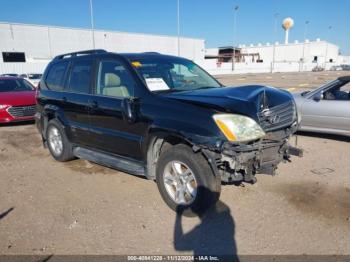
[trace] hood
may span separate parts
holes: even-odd
[[[230,87],[218,88],[202,89],[190,91],[171,93],[165,95],[166,97],[201,106],[223,112],[242,114],[257,119],[257,112],[265,108],[270,108],[289,101],[293,99],[292,95],[287,91],[271,87],[256,85],[247,85],[249,86]]]
[[[27,91],[7,92],[0,92],[0,104],[2,104],[14,106],[28,105],[32,105],[36,104],[35,93],[34,89],[33,91]]]

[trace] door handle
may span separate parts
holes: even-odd
[[[92,109],[97,109],[98,108],[98,104],[97,101],[89,101],[89,107]]]

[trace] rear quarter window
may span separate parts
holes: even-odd
[[[72,68],[70,73],[69,84],[69,88],[70,92],[88,94],[90,93],[90,89],[92,76],[92,72],[93,60],[88,59],[84,60],[78,60],[73,62]]]
[[[64,89],[64,82],[65,74],[67,70],[69,63],[68,61],[63,61],[65,62],[61,62],[53,64],[49,70],[45,81],[46,85],[48,89],[56,91],[60,91]]]

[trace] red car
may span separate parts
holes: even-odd
[[[35,89],[32,84],[25,80],[21,78],[17,77],[0,77],[0,123],[6,123],[13,122],[34,120],[34,115],[36,111],[36,93]]]

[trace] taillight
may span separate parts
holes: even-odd
[[[40,87],[40,82],[39,82],[36,88],[35,93],[35,98],[37,99],[39,95]]]

